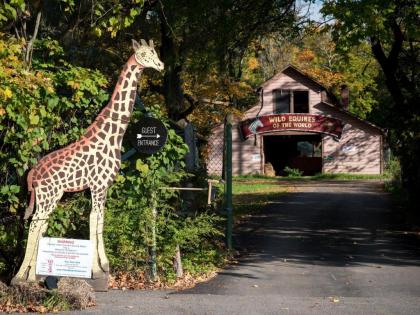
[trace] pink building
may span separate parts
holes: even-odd
[[[351,114],[347,109],[348,99],[348,91],[344,86],[341,103],[319,83],[292,66],[289,66],[261,85],[261,100],[241,117],[236,117],[233,127],[233,175],[264,174],[272,167],[277,175],[283,175],[285,166],[302,170],[306,176],[319,173],[340,173],[381,174],[383,170],[383,133],[380,128]],[[208,174],[221,175],[222,168],[223,134],[223,124],[215,127],[209,140],[209,155],[207,164]]]

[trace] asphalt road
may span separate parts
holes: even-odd
[[[406,231],[398,212],[394,211],[389,196],[381,190],[381,184],[377,182],[326,181],[310,183],[294,183],[295,189],[267,207],[262,213],[254,217],[237,231],[236,244],[243,254],[238,263],[220,272],[218,276],[206,283],[199,284],[195,288],[182,291],[114,291],[97,294],[99,307],[77,313],[90,314],[420,314],[420,237]]]

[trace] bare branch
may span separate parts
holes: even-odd
[[[25,60],[28,70],[31,66],[32,60],[32,54],[34,42],[36,39],[38,32],[40,24],[41,18],[41,12],[40,10],[37,14],[36,22],[33,35],[29,42],[27,43]]]

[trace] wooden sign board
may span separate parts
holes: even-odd
[[[341,120],[332,117],[321,115],[298,113],[300,114],[281,114],[261,116],[254,119],[249,119],[241,122],[240,127],[243,138],[246,139],[252,135],[284,131],[292,131],[311,132],[327,134],[339,139],[341,136],[344,125]]]

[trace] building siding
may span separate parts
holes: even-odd
[[[273,91],[278,89],[293,90],[309,90],[309,113],[313,113],[313,107],[317,104],[321,102],[321,90],[318,85],[314,84],[309,78],[295,76],[291,74],[280,73],[267,82],[267,84],[263,86],[264,100],[264,105],[262,109],[261,108],[261,103],[260,101],[253,107],[246,112],[244,118],[254,118],[260,110],[259,116],[273,114],[274,105],[273,98]],[[299,83],[297,79],[301,80]]]
[[[324,136],[323,141],[323,158],[324,156],[323,171],[326,173],[350,173],[373,174],[380,174],[382,171],[381,167],[382,163],[382,133],[377,129],[357,119],[336,110],[322,103],[316,106],[317,110],[317,114],[330,115],[335,117],[346,123],[340,140],[336,141],[330,136]],[[327,157],[331,157],[330,161]]]
[[[256,146],[253,136],[246,140],[242,140],[239,128],[239,124],[240,120],[238,118],[233,122],[232,135],[232,151],[233,171],[234,175],[261,174],[262,165],[261,152],[261,137],[257,137]],[[207,172],[211,175],[215,175],[222,176],[223,160],[223,142],[224,126],[220,125],[214,128],[208,142]],[[260,157],[260,160],[255,160],[256,156]]]

